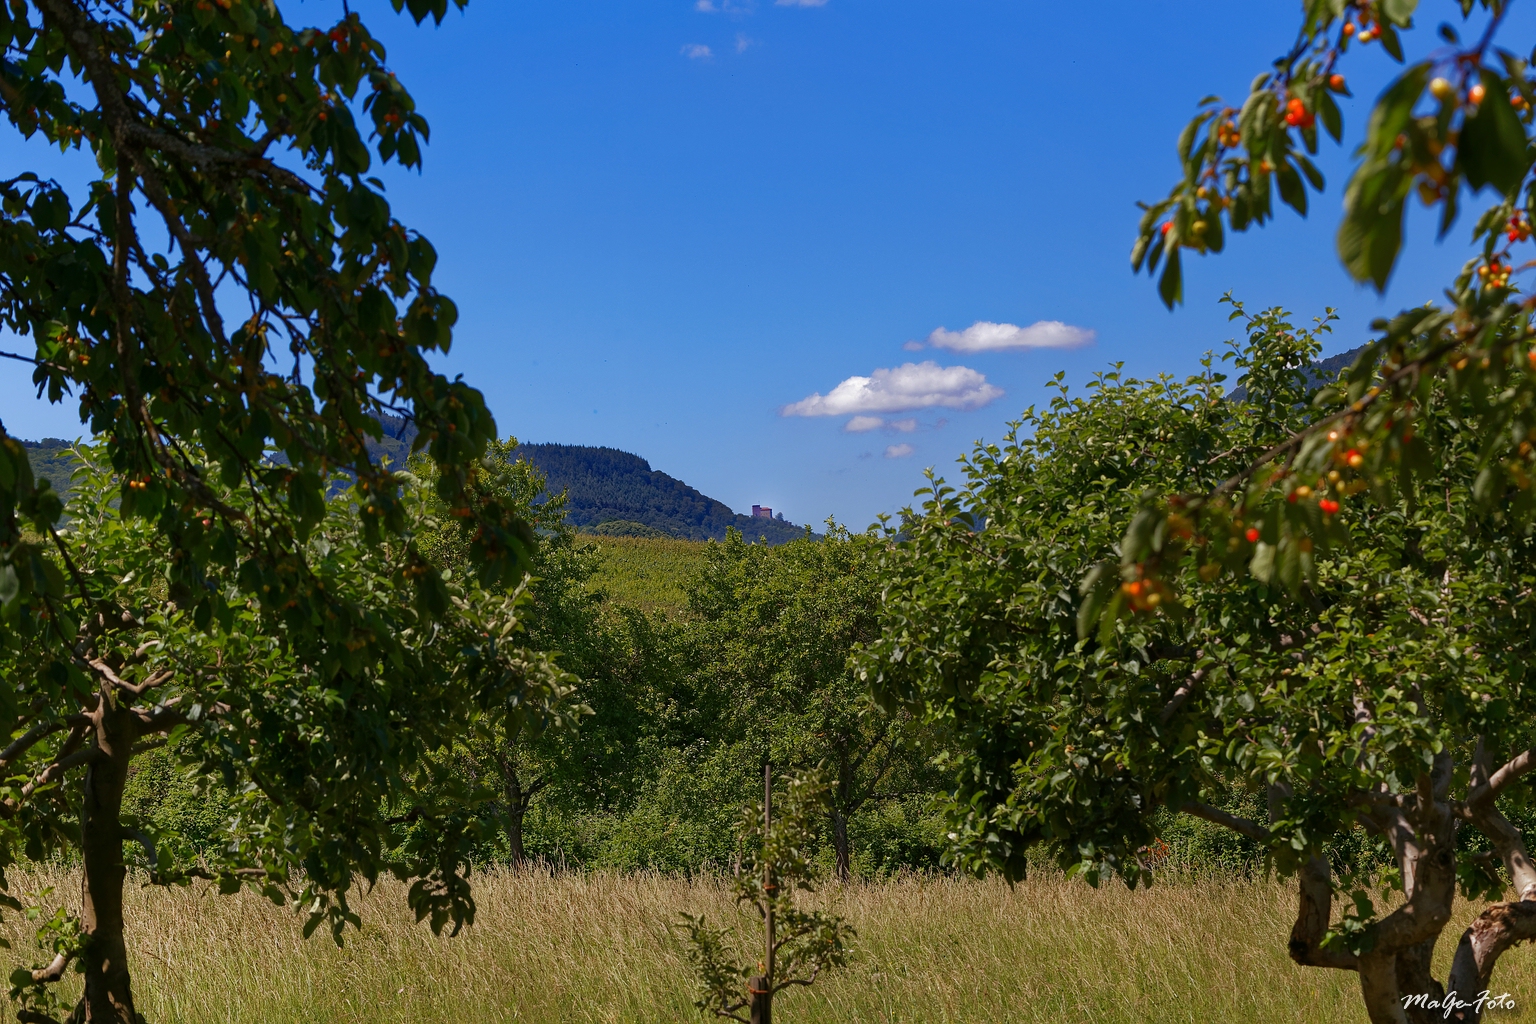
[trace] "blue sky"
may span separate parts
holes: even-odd
[[[439,248],[438,282],[462,311],[451,355],[441,364],[485,391],[502,432],[530,441],[607,445],[631,451],[740,511],[764,503],[803,523],[833,515],[857,528],[907,502],[926,465],[948,472],[976,438],[997,439],[1058,370],[1076,383],[1115,360],[1136,374],[1187,373],[1234,333],[1217,301],[1229,288],[1251,306],[1281,304],[1307,318],[1333,304],[1343,316],[1328,352],[1359,344],[1371,318],[1433,298],[1468,254],[1469,217],[1438,247],[1421,213],[1386,298],[1350,283],[1332,246],[1348,152],[1393,66],[1376,45],[1353,51],[1344,69],[1358,98],[1344,105],[1351,136],[1322,155],[1330,186],[1305,222],[1286,210],[1264,231],[1230,237],[1226,255],[1186,262],[1186,306],[1170,314],[1127,263],[1141,199],[1159,199],[1175,176],[1174,139],[1202,94],[1238,97],[1292,38],[1300,3],[1124,2],[1050,4],[1017,0],[712,0],[607,0],[543,5],[476,0],[438,28],[413,28],[382,0],[356,0],[434,128],[423,174],[385,174],[395,212]],[[0,363],[0,415],[13,435],[76,436],[74,410],[34,402],[25,366]],[[1052,320],[1093,335],[1076,348],[987,349],[988,332],[961,333],[979,321],[1025,326]],[[859,412],[911,392],[936,395],[962,407]],[[338,0],[287,3],[292,19],[329,23],[340,13]],[[1425,0],[1417,46],[1428,47],[1434,21],[1456,17],[1452,2]],[[0,159],[9,170],[40,157],[13,137],[0,136]],[[1517,5],[1505,37],[1522,49],[1534,25]],[[899,367],[931,360],[948,375]]]

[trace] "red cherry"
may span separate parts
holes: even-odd
[[[1164,222],[1160,228],[1160,233],[1166,236],[1171,229],[1172,225],[1171,221],[1169,222]]]
[[[1245,535],[1249,543],[1257,543],[1260,537],[1260,531],[1256,528],[1249,528]]]
[[[1337,501],[1330,499],[1323,499],[1319,501],[1319,507],[1322,512],[1329,515],[1337,513],[1340,507]]]

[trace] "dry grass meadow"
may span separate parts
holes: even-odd
[[[457,938],[437,938],[404,913],[401,888],[385,884],[361,902],[365,925],[339,949],[323,934],[305,942],[296,916],[248,894],[223,899],[204,887],[177,890],[135,889],[130,893],[131,943],[139,1008],[154,1024],[361,1024],[365,1022],[674,1022],[696,1020],[690,974],[668,926],[680,910],[733,914],[722,884],[651,875],[492,875],[478,877],[479,922]],[[1351,974],[1295,968],[1284,953],[1293,897],[1289,886],[1263,881],[1185,881],[1136,892],[1047,878],[1016,887],[939,877],[853,885],[826,895],[859,929],[858,958],[844,973],[783,997],[774,1009],[781,1023],[930,1022],[1275,1022],[1364,1021]],[[1536,997],[1536,954],[1521,948],[1507,954],[1497,979],[1521,1009],[1501,1019],[1526,1019],[1525,1004]],[[33,942],[23,922],[7,914],[11,958],[26,957]],[[12,880],[69,893],[79,882],[61,875]]]

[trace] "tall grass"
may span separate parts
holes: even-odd
[[[131,956],[140,1011],[157,1024],[292,1024],[296,1022],[675,1022],[702,1019],[692,1007],[693,981],[670,926],[680,909],[747,923],[720,882],[644,874],[492,875],[478,877],[478,923],[456,938],[436,938],[404,912],[401,886],[386,883],[359,902],[366,924],[339,949],[321,934],[305,942],[296,916],[249,894],[221,898],[204,886],[178,890],[136,889],[129,896]],[[824,894],[858,928],[858,957],[848,970],[781,997],[775,1008],[781,1024],[820,1022],[1190,1022],[1237,1021],[1270,1022],[1363,1021],[1353,974],[1295,967],[1284,954],[1295,897],[1290,886],[1266,881],[1187,880],[1136,892],[1044,877],[1011,889],[1000,883],[924,877],[853,885]],[[1507,954],[1496,980],[1521,1006],[1536,995],[1536,960],[1524,949]],[[30,940],[23,923],[6,915],[13,956],[25,956]],[[78,880],[61,875],[21,880],[78,892]]]

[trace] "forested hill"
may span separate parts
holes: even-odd
[[[1365,347],[1363,345],[1321,360],[1314,364],[1310,375],[1312,387],[1318,387],[1335,382],[1340,375],[1353,364]]]
[[[782,520],[744,516],[673,477],[652,469],[646,459],[612,448],[530,443],[519,448],[520,454],[546,475],[549,493],[568,492],[570,523],[587,531],[606,523],[638,523],[670,536],[697,540],[724,539],[728,528],[738,528],[750,542],[762,538],[775,545],[804,536],[804,528]]]
[[[30,465],[35,476],[49,481],[52,488],[59,494],[68,494],[75,461],[67,452],[72,443],[58,438],[45,438],[41,441],[21,441],[23,447],[27,449]]]
[[[569,492],[569,521],[580,530],[636,536],[661,535],[691,540],[724,539],[728,528],[737,527],[750,542],[765,539],[772,545],[803,537],[805,529],[787,521],[742,515],[669,475],[651,469],[645,459],[617,449],[553,444],[523,445],[518,452],[547,476],[549,493]],[[49,437],[40,442],[25,441],[34,472],[49,479],[56,491],[67,494],[73,461],[66,452],[70,443]],[[372,457],[402,464],[408,458],[415,427],[403,421],[382,417],[385,437],[368,445]]]

